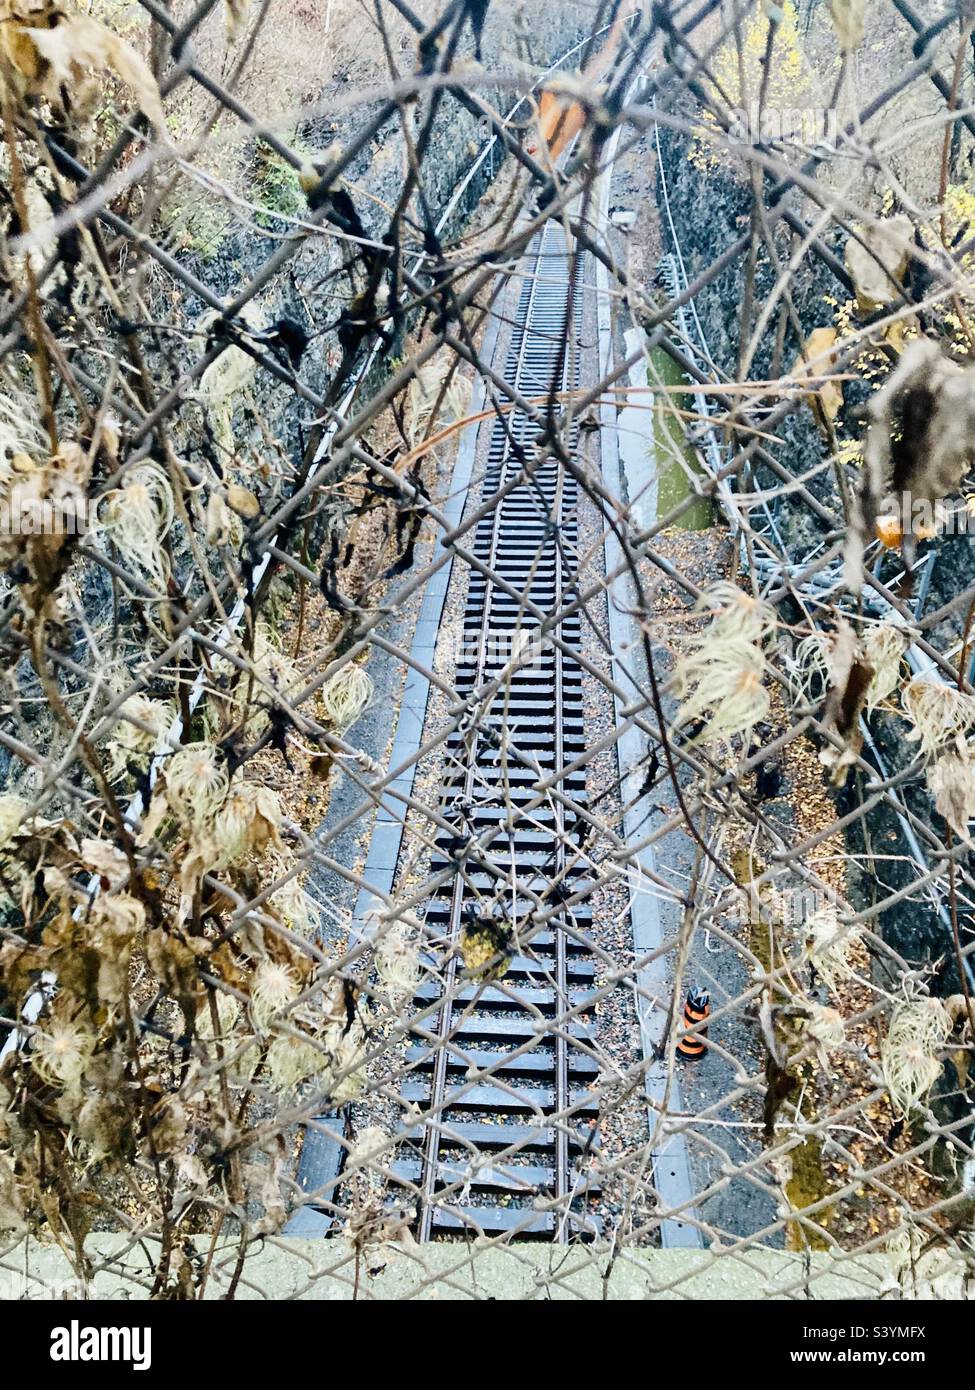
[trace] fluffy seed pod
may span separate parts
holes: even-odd
[[[282,813],[279,798],[271,789],[256,783],[240,783],[233,786],[213,818],[212,841],[222,865],[234,864],[250,855],[261,855],[271,842],[279,848],[283,847],[279,835]]]
[[[207,823],[224,801],[228,790],[228,780],[225,767],[216,749],[211,745],[199,741],[180,749],[167,760],[165,767],[165,789],[167,806],[183,826],[199,826]]]
[[[695,741],[707,743],[746,733],[767,715],[771,700],[764,684],[766,661],[762,646],[776,626],[774,609],[725,580],[704,591],[696,604],[696,610],[714,613],[710,623],[692,639],[690,649],[677,658],[670,687],[681,703],[675,718],[675,729],[701,720],[704,726]]]
[[[951,685],[921,677],[914,677],[903,690],[901,698],[903,707],[914,727],[907,735],[909,740],[920,741],[922,752],[933,753],[955,735],[969,730],[975,723],[975,698]]]
[[[269,905],[291,931],[310,940],[315,938],[318,934],[321,923],[322,913],[317,903],[303,887],[298,876],[293,876],[270,896]]]
[[[800,641],[796,646],[792,664],[793,673],[805,699],[810,702],[820,697],[823,692],[828,687],[830,666],[829,658],[830,638],[826,632],[815,631]]]
[[[70,1091],[78,1090],[96,1045],[95,1035],[75,1021],[52,1019],[31,1035],[31,1057],[33,1070],[49,1083]]]
[[[763,641],[775,630],[777,623],[775,611],[771,606],[749,594],[731,581],[719,581],[704,591],[694,606],[697,612],[712,612],[714,615],[706,630],[709,638],[723,638],[738,639],[753,643]]]
[[[729,739],[737,734],[745,734],[769,713],[770,697],[764,685],[765,659],[759,648],[746,639],[725,637],[710,639],[696,651],[681,657],[675,667],[672,689],[682,701],[674,721],[676,729],[702,719],[706,724],[697,738],[703,743]]]
[[[970,822],[975,816],[975,761],[970,747],[962,735],[958,735],[952,745],[940,753],[926,771],[927,784],[934,797],[937,811],[962,838],[968,838]]]
[[[943,1063],[938,1053],[945,1047],[951,1027],[950,1020],[940,1000],[925,997],[908,1001],[896,1008],[881,1050],[881,1062],[885,1081],[895,1107],[906,1115],[927,1093],[941,1074]]]
[[[173,720],[172,707],[165,702],[137,694],[126,699],[120,707],[118,721],[107,744],[111,759],[109,773],[113,781],[124,775],[131,762],[143,763],[153,753]]]
[[[849,977],[853,972],[850,956],[853,947],[859,938],[856,928],[842,924],[833,908],[823,908],[811,916],[804,924],[806,948],[806,957],[829,989],[835,989],[841,979]]]
[[[361,717],[372,699],[374,687],[371,677],[360,667],[350,663],[330,678],[322,690],[322,703],[328,719],[337,731],[344,732]]]
[[[257,1025],[265,1030],[271,1019],[297,997],[300,991],[299,982],[289,966],[267,959],[260,962],[255,971],[250,985],[251,1012]]]
[[[866,628],[861,639],[861,645],[865,659],[875,671],[867,690],[866,708],[871,711],[894,691],[899,681],[901,665],[908,642],[907,634],[902,629],[885,623]]]
[[[272,1086],[278,1091],[285,1094],[295,1091],[304,1083],[329,1071],[329,1059],[324,1053],[309,1042],[305,1042],[291,1036],[279,1036],[273,1040],[267,1054],[267,1064]]]
[[[402,922],[393,922],[386,927],[376,947],[375,962],[377,972],[385,988],[392,1008],[414,993],[420,978],[419,946],[415,933]]]
[[[815,1044],[820,1064],[826,1072],[829,1068],[828,1053],[842,1046],[846,1034],[842,1016],[836,1009],[815,1003],[807,1004],[808,1017],[804,1023],[804,1033]]]
[[[156,464],[146,463],[132,468],[126,474],[121,487],[108,492],[103,499],[99,521],[101,529],[117,547],[126,563],[153,579],[162,587],[168,579],[169,569],[168,559],[161,543],[171,527],[174,519],[174,501],[170,481]]]

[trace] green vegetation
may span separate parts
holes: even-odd
[[[259,142],[255,154],[253,200],[268,212],[269,216],[258,215],[257,220],[259,224],[273,230],[281,228],[280,219],[298,218],[306,211],[307,201],[301,186],[298,171],[266,144]],[[298,154],[311,156],[314,152],[298,134],[288,136],[288,143]]]
[[[682,395],[669,393],[656,399],[654,405],[654,437],[660,465],[657,508],[658,518],[666,515],[670,510],[692,494],[691,476],[703,476],[697,456],[686,442],[684,422],[674,411],[686,408],[688,399]],[[666,352],[658,348],[651,351],[651,366],[648,377],[651,386],[660,383],[669,386],[685,384],[685,379],[678,366]],[[696,498],[675,524],[690,531],[706,529],[713,524],[713,505],[708,498]]]

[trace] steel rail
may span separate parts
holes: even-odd
[[[439,1113],[443,1106],[447,1075],[448,1054],[445,1046],[452,1024],[453,991],[457,973],[457,953],[450,949],[444,975],[444,998],[435,1030],[441,1043],[435,1054],[431,1109]],[[419,1225],[420,1240],[429,1240],[431,1231],[433,1200],[440,1152],[439,1127],[435,1121],[427,1124],[424,1148],[422,1193],[423,1201]],[[521,382],[538,284],[538,273],[544,239],[544,228],[533,256],[534,264],[527,283],[529,296],[524,325],[514,329],[519,339],[515,381]],[[478,638],[475,666],[474,687],[479,688],[484,683],[488,634],[487,618],[494,592],[494,584],[490,575],[485,579],[484,618]],[[460,931],[464,892],[463,875],[458,871],[454,880],[447,937],[450,947],[456,942]],[[472,735],[460,804],[465,805],[470,801],[478,773],[476,761],[477,730]],[[491,573],[495,572],[503,508],[500,502],[493,511],[487,566]],[[510,446],[503,452],[498,489],[504,487],[513,458]],[[520,465],[515,461],[515,472],[520,472]]]
[[[524,1208],[466,1204],[458,1218],[450,1210],[452,1166],[443,1156],[444,1133],[456,1135],[456,1127],[444,1121],[444,1112],[465,1099],[464,1088],[447,1092],[456,1036],[470,1035],[475,1043],[486,1023],[470,1016],[486,992],[478,989],[470,1007],[456,1017],[458,964],[455,949],[472,895],[460,864],[451,887],[442,998],[434,1049],[421,1051],[416,1067],[433,1066],[424,1136],[418,1233],[422,1239],[469,1221],[487,1230],[536,1235],[552,1233],[556,1241],[565,1242],[575,1221],[564,1219],[573,1184],[567,1117],[573,1107],[571,1077],[584,1063],[578,1053],[572,1058],[567,1027],[555,1026],[551,1058],[532,1046],[526,1063],[523,1046],[488,1054],[483,1079],[501,1084],[489,1088],[491,1115],[501,1118],[491,1148],[505,1140],[505,1130],[535,1104],[525,1083],[551,1087],[552,1123],[531,1141],[544,1160],[523,1170],[508,1161],[502,1169],[480,1168],[471,1176],[474,1185],[509,1188],[514,1195],[524,1194],[530,1178],[545,1177],[544,1154],[552,1153],[551,1184],[560,1221]],[[562,609],[562,559],[553,530],[570,528],[578,492],[575,480],[564,478],[556,460],[550,459],[505,495],[475,540],[475,549],[487,552],[484,574],[468,599],[466,621],[478,629],[476,658],[464,678],[478,688],[484,683],[491,633],[520,632],[525,610],[491,582],[491,573],[500,566],[525,572],[511,583],[526,586],[525,598],[540,587],[556,613]],[[518,325],[508,352],[507,372],[521,388],[544,376],[547,388],[560,355],[563,390],[578,360],[562,348],[561,329],[570,303],[575,323],[577,279],[551,271],[551,258],[568,255],[560,226],[550,221],[536,237],[533,275],[523,288]],[[513,916],[518,914],[518,875],[537,878],[536,858],[551,858],[558,885],[571,871],[565,855],[566,809],[561,797],[544,814],[551,827],[542,826],[540,815],[511,814],[503,749],[493,768],[494,741],[476,735],[468,747],[456,734],[453,742],[467,757],[461,786],[452,789],[460,833],[469,823],[476,788],[497,786],[499,795],[473,812],[507,814]],[[518,736],[519,753],[536,747],[538,758],[546,757],[550,745],[554,778],[566,767],[567,700],[578,706],[580,690],[567,695],[565,646],[549,644],[552,672],[536,687],[516,667],[503,689],[494,693],[483,717],[489,725],[498,713],[504,731],[511,706],[526,703],[537,712],[533,731]],[[515,960],[514,973],[548,972],[555,985],[548,993],[557,1020],[573,1011],[572,981],[582,967],[577,959],[570,963],[566,933],[556,920],[551,935],[554,964],[541,954]],[[495,425],[484,489],[504,488],[512,462],[523,471],[503,427]],[[511,986],[512,1041],[519,1041],[520,986]],[[530,419],[519,411],[510,423],[515,445],[524,443]],[[540,492],[548,508],[537,509],[535,492]],[[547,994],[544,989],[533,996],[533,1008]],[[409,1179],[410,1164],[400,1164],[399,1170]],[[504,1022],[495,1021],[503,1043]],[[479,1053],[467,1054],[473,1066]]]

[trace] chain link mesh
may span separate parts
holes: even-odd
[[[45,0],[3,0],[2,275],[2,770],[0,1265],[13,1272],[27,1235],[59,1247],[82,1282],[103,1270],[156,1297],[259,1289],[262,1250],[323,1238],[294,1291],[328,1278],[359,1294],[396,1251],[403,1296],[415,1298],[485,1249],[534,1271],[540,1243],[570,1246],[548,1286],[664,1248],[700,1252],[654,1286],[682,1297],[706,1258],[752,1274],[772,1250],[803,1254],[781,1291],[812,1293],[839,1268],[855,1281],[882,1253],[889,1287],[958,1297],[971,1271],[972,1149],[972,611],[966,522],[971,412],[971,10],[876,5],[863,50],[863,5],[716,3],[565,5],[562,25],[524,5],[334,0],[313,19],[283,0],[75,9]]]

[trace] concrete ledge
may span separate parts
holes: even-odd
[[[611,1250],[595,1246],[563,1247],[525,1243],[504,1248],[473,1242],[372,1246],[360,1256],[358,1299],[402,1302],[411,1299],[586,1300],[874,1300],[899,1291],[893,1264],[883,1255],[837,1257],[819,1252],[806,1256],[757,1247],[738,1253],[683,1250]],[[139,1245],[120,1235],[91,1236],[85,1245],[96,1272],[87,1290],[79,1289],[62,1250],[30,1242],[9,1250],[0,1260],[0,1296],[4,1299],[78,1297],[110,1299],[147,1297],[150,1253],[159,1249],[155,1240]],[[263,1247],[255,1241],[235,1296],[248,1300],[351,1300],[357,1277],[354,1247],[344,1239],[271,1238]],[[236,1265],[238,1247],[230,1240],[217,1247],[207,1298],[222,1297]],[[965,1297],[959,1270],[957,1293],[939,1288],[939,1297]],[[205,1253],[208,1241],[199,1236],[196,1247]]]

